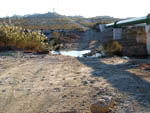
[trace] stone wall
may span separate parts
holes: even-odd
[[[135,26],[133,27],[127,27],[123,28],[122,39],[118,41],[123,45],[123,55],[130,56],[147,56],[146,43],[146,35],[145,26]]]
[[[141,29],[137,29],[137,38],[136,36],[137,43],[141,43],[146,44],[146,33],[145,28],[139,28]]]
[[[136,40],[136,42],[140,44],[141,43],[146,44],[146,34],[145,27],[143,26],[139,26],[141,27],[129,27],[123,28],[123,38],[127,40],[134,39],[132,40]]]

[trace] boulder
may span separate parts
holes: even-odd
[[[90,109],[91,113],[105,113],[109,111],[111,107],[112,109],[113,105],[114,107],[115,101],[113,98],[109,97],[104,97],[98,101],[97,102],[92,104],[90,107]]]

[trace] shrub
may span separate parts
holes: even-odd
[[[46,43],[43,41],[46,40],[46,37],[39,32],[35,32],[28,30],[26,30],[20,27],[12,26],[13,25],[9,26],[5,24],[1,24],[3,25],[0,25],[0,48],[15,50],[15,49],[30,50],[37,52],[43,51],[46,47]]]
[[[52,50],[59,50],[60,41],[61,33],[56,32],[52,32],[52,37],[49,41],[49,45]]]
[[[119,42],[111,40],[107,43],[105,44],[104,45],[104,50],[107,54],[111,56],[112,55],[121,55],[122,51],[122,46]]]

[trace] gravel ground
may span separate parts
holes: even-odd
[[[150,64],[150,59],[124,59],[119,57],[103,58],[75,58],[66,56],[56,55],[33,55],[29,54],[23,55],[19,57],[18,56],[2,54],[0,57],[0,113],[55,113],[59,112],[72,113],[90,113],[89,107],[93,103],[99,100],[103,96],[107,96],[115,98],[115,107],[108,112],[113,113],[150,113],[150,70],[146,68],[140,68],[140,65],[145,64],[143,65]]]

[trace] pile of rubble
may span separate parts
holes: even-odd
[[[89,57],[95,58],[94,57],[100,58],[105,57],[106,57],[106,55],[104,51],[98,51],[94,50],[89,53],[83,55],[83,56],[88,58]]]
[[[144,70],[150,71],[150,64],[142,64],[137,68]]]
[[[86,54],[84,54],[84,57],[96,57],[100,58],[105,57],[107,56],[105,52],[104,51],[103,46],[99,46],[98,48],[91,50],[92,51]]]

